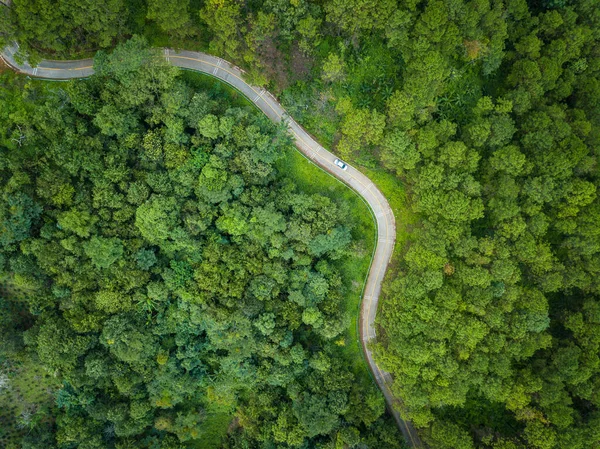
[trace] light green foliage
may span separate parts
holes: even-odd
[[[294,413],[300,424],[305,430],[309,436],[314,436],[322,434],[327,434],[333,429],[337,422],[336,414],[331,411],[329,405],[322,396],[309,395],[305,393],[295,402],[293,407]]]
[[[423,435],[433,447],[487,447],[493,439],[490,427],[509,438],[521,438],[528,447],[583,447],[589,425],[579,420],[590,412],[574,403],[572,397],[584,398],[592,385],[583,353],[591,342],[586,336],[573,342],[568,335],[553,331],[567,323],[582,323],[582,304],[598,296],[598,289],[589,276],[600,248],[592,242],[595,234],[586,224],[596,216],[597,173],[586,168],[585,158],[594,158],[588,125],[594,116],[591,109],[577,111],[566,101],[574,85],[585,80],[567,69],[566,62],[579,56],[579,44],[585,40],[587,18],[558,11],[528,14],[525,2],[512,2],[508,9],[516,18],[501,19],[500,7],[480,3],[481,20],[457,1],[453,5],[429,2],[411,32],[424,40],[413,44],[403,38],[407,14],[398,15],[396,39],[407,63],[403,89],[395,92],[388,101],[388,124],[394,127],[383,138],[381,161],[408,182],[413,191],[413,208],[421,214],[423,226],[403,255],[397,275],[390,279],[380,322],[387,333],[379,348],[377,359],[396,375],[395,388],[415,424],[428,428]],[[470,70],[451,60],[457,52],[447,46],[457,27],[465,30],[467,59],[482,60],[481,75],[496,69],[502,56],[497,37],[514,43],[515,52],[505,56],[506,75],[496,79],[495,96],[484,96],[475,89],[467,95],[450,94],[437,105],[456,112],[437,121],[428,103]],[[462,11],[451,24],[443,21],[442,9]],[[483,408],[493,403],[499,407],[494,416],[477,416]],[[586,257],[575,248],[564,251],[576,239],[587,246]],[[564,53],[567,35],[579,36],[571,46],[573,54]],[[493,447],[511,447],[501,437]],[[494,26],[481,22],[491,19],[505,21]],[[492,85],[478,74],[471,80]],[[571,439],[558,440],[567,428]],[[544,23],[542,33],[535,27],[538,20]],[[561,28],[563,19],[570,23],[570,28]],[[469,434],[478,427],[482,436]],[[491,33],[487,42],[481,34]]]
[[[96,220],[92,217],[88,211],[72,209],[61,214],[58,218],[57,222],[60,227],[65,230],[70,231],[76,234],[80,237],[90,237],[91,228]]]
[[[36,348],[41,361],[51,369],[60,371],[64,373],[69,372],[75,367],[78,357],[85,353],[88,347],[91,342],[89,337],[81,336],[73,332],[65,322],[66,321],[57,318],[51,317],[40,325],[36,332],[27,337]]]
[[[343,119],[341,127],[342,138],[338,144],[337,148],[343,157],[349,157],[364,145],[372,145],[379,144],[383,137],[383,133],[385,126],[385,116],[375,110],[361,109],[355,108],[351,103],[350,99],[346,98],[338,102],[337,111],[343,115]]]
[[[131,303],[130,299],[119,293],[114,291],[102,290],[96,294],[95,301],[97,308],[104,311],[111,313],[115,313],[121,311],[126,310],[130,307]]]
[[[325,8],[327,15],[327,20],[343,30],[351,34],[357,34],[362,30],[370,31],[374,29],[378,29],[383,28],[386,22],[395,9],[395,2],[388,0],[378,0],[374,1],[364,0],[353,0],[349,1],[339,0],[334,0],[327,3]]]
[[[123,256],[123,246],[121,240],[116,238],[106,238],[94,236],[87,242],[83,243],[84,252],[91,260],[94,265],[98,268],[107,268]]]
[[[330,53],[328,57],[323,65],[323,79],[329,82],[338,81],[344,78],[345,74],[345,65],[342,57],[334,53]]]
[[[114,113],[117,117],[122,116],[132,127],[135,123],[136,117],[128,107],[135,107],[155,101],[160,93],[172,88],[179,69],[168,64],[160,55],[160,50],[149,48],[143,38],[136,36],[114,50],[110,56],[102,52],[97,53],[94,59],[94,68],[97,76],[110,78],[112,82],[107,84],[104,96],[106,100],[95,120],[108,120]],[[146,70],[139,70],[142,66]]]
[[[313,49],[319,45],[321,40],[322,35],[321,31],[322,23],[321,19],[309,15],[298,21],[297,30],[301,37],[299,44],[301,50],[306,53],[311,53]]]
[[[386,136],[382,146],[382,162],[387,166],[396,171],[401,176],[405,170],[410,170],[415,168],[417,164],[421,160],[421,156],[412,139],[404,132],[398,130]]]
[[[136,211],[136,215],[135,224],[142,236],[152,244],[156,244],[166,240],[171,236],[174,231],[177,224],[176,217],[177,204],[175,198],[158,195],[153,195],[150,199],[140,206]]]
[[[115,315],[105,323],[103,329],[100,340],[117,359],[132,364],[145,362],[149,359],[154,357],[156,353],[156,345],[153,337],[146,331],[139,329],[136,322],[126,315]]]
[[[155,21],[162,30],[170,33],[185,32],[186,26],[190,20],[189,7],[190,0],[180,0],[176,1],[162,2],[155,0],[148,0],[148,9],[147,18]]]
[[[208,114],[202,118],[199,122],[197,128],[200,133],[204,136],[212,139],[216,139],[219,135],[219,121],[217,117],[211,114]]]
[[[229,57],[234,57],[238,56],[239,39],[237,33],[241,15],[240,10],[240,2],[237,0],[208,0],[200,12],[201,19],[206,23],[213,34],[214,38],[211,42],[211,49],[217,54]]]

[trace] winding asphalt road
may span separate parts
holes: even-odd
[[[389,409],[410,446],[420,448],[422,444],[414,428],[409,422],[402,420],[394,405],[398,400],[392,396],[389,386],[392,380],[390,374],[379,369],[374,360],[368,344],[377,337],[374,324],[383,279],[394,248],[396,231],[394,215],[386,199],[370,179],[356,169],[350,166],[344,172],[334,164],[335,156],[320,145],[297,123],[286,112],[273,95],[261,88],[253,86],[244,81],[244,72],[223,59],[198,52],[163,49],[164,58],[175,66],[204,73],[217,78],[231,85],[243,94],[274,122],[285,121],[298,149],[309,159],[357,192],[370,206],[377,223],[377,242],[361,304],[360,325],[360,335],[363,352],[374,377],[386,399]],[[45,79],[62,80],[87,77],[93,74],[93,60],[59,61],[43,60],[34,68],[26,62],[18,63],[14,56],[18,49],[17,44],[4,48],[0,55],[6,63],[18,72]]]

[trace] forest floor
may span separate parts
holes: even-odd
[[[28,356],[18,361],[0,360],[0,448],[10,449],[19,447],[20,438],[28,431],[27,425],[36,421],[36,412],[42,408],[51,406],[54,400],[54,392],[59,386],[55,378],[49,374],[35,358]],[[0,296],[11,299],[6,303],[21,310],[21,304],[25,304],[25,297],[27,293],[15,286],[11,279],[0,279]]]
[[[9,68],[6,64],[2,58],[0,58],[0,74],[8,70],[9,70]]]
[[[54,400],[53,393],[58,387],[56,380],[44,370],[43,366],[28,358],[24,358],[27,362],[7,366],[3,363],[0,369],[0,376],[7,376],[6,386],[0,390],[0,447],[8,449],[18,447],[20,439],[28,430],[28,423],[34,423],[36,419],[36,412],[42,408],[51,406]]]

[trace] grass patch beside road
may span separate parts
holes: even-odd
[[[410,208],[408,204],[409,201],[405,186],[397,177],[381,168],[374,169],[359,166],[358,169],[371,179],[383,194],[388,201],[395,217],[396,227],[396,243],[391,263],[395,263],[402,254],[413,235],[413,229],[418,222],[418,217]]]

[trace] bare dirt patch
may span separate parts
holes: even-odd
[[[273,39],[269,37],[263,40],[263,41],[258,49],[257,53],[267,79],[273,80],[276,87],[275,95],[289,86],[289,80],[287,74],[285,56],[281,50],[280,51]]]
[[[300,80],[304,80],[308,79],[314,64],[314,60],[309,56],[302,52],[297,45],[294,45],[291,52],[291,70],[290,77],[292,82]]]
[[[1,57],[0,59],[0,73],[2,73],[6,72],[10,70],[10,68]]]

